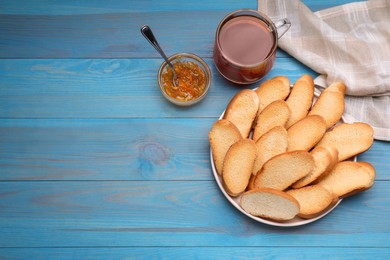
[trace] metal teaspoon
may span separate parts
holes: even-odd
[[[173,73],[173,84],[175,89],[177,89],[177,82],[178,78],[176,73],[175,72],[174,67],[171,62],[170,62],[160,46],[159,45],[151,29],[148,25],[143,25],[140,30],[143,35],[149,42],[159,53],[170,67]]]

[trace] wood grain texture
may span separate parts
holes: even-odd
[[[241,8],[257,9],[257,2],[254,0],[242,2],[228,1],[199,1],[191,4],[174,1],[162,1],[158,3],[150,1],[129,1],[119,2],[111,5],[103,1],[83,2],[74,1],[66,2],[43,2],[36,5],[27,1],[23,3],[8,0],[0,4],[2,11],[0,15],[0,58],[125,58],[158,57],[158,53],[145,41],[139,32],[141,24],[149,24],[153,29],[162,47],[169,54],[180,52],[193,52],[203,57],[212,57],[212,53],[215,31],[219,22],[228,12]],[[313,11],[348,2],[347,0],[337,0],[319,4],[314,1],[307,1]]]
[[[40,182],[0,182],[0,196],[1,200],[0,223],[2,234],[0,238],[0,247],[83,247],[154,246],[254,246],[258,247],[271,246],[292,246],[389,247],[390,215],[388,189],[388,181],[378,181],[372,189],[343,201],[333,212],[321,220],[305,226],[292,228],[283,228],[271,227],[254,221],[243,215],[227,202],[213,181],[116,181],[92,182],[42,181]]]
[[[47,1],[41,1],[34,3],[27,0],[21,0],[16,2],[12,0],[3,0],[1,3],[1,13],[6,14],[29,14],[33,15],[40,14],[58,15],[77,14],[122,13],[145,12],[158,12],[168,10],[182,11],[187,10],[226,10],[228,11],[243,8],[257,9],[257,2],[252,0],[243,0],[239,1],[231,0],[216,0],[212,1],[204,0],[199,0],[195,2],[188,1],[184,2],[173,0],[156,1],[150,0],[124,0],[112,2],[101,0],[87,1],[89,0]],[[302,0],[313,11],[315,11],[350,2],[349,0],[334,0],[322,1]]]
[[[0,180],[6,180],[206,180],[212,179],[209,156],[208,132],[214,120],[209,118],[203,119],[171,119],[93,120],[0,120]],[[195,136],[193,132],[200,133]]]
[[[212,71],[212,79],[211,88],[206,98],[201,102],[190,108],[178,107],[166,101],[158,89],[157,75],[162,59],[79,59],[63,60],[51,59],[47,60],[3,59],[0,63],[0,118],[86,118],[173,117],[217,117],[222,113],[233,95],[244,86],[233,85],[221,77],[217,71],[211,59],[206,59]],[[304,73],[315,74],[297,61],[281,57],[276,63],[274,68],[264,79],[268,79],[277,75],[287,75],[293,82]],[[252,88],[259,86],[260,82],[243,87]]]
[[[204,260],[233,259],[254,259],[254,255],[258,259],[331,259],[353,260],[362,259],[387,259],[390,254],[390,248],[364,248],[348,247],[344,248],[334,247],[288,247],[286,248],[280,247],[186,247],[112,247],[108,248],[16,248],[0,248],[0,258],[5,259],[26,259],[33,255],[35,259],[53,259],[61,260],[78,259],[80,255],[85,259],[107,259],[107,255],[111,259],[130,259],[134,260],[141,259],[164,259],[168,260],[175,259],[179,260],[184,259],[200,259]]]
[[[96,0],[92,1],[84,0],[52,1],[39,1],[35,3],[32,3],[28,0],[21,0],[17,2],[10,0],[1,0],[1,13],[8,14],[23,14],[40,15],[45,14],[50,15],[89,14],[120,13],[149,13],[167,11],[217,10],[224,10],[228,11],[245,7],[255,9],[257,5],[256,1],[250,0],[243,0],[239,1],[233,0],[216,0],[212,1],[204,0],[198,0],[194,2],[189,1],[185,2],[173,0],[156,1],[150,0],[125,0],[109,2],[102,0]],[[331,5],[341,1],[339,0],[334,0],[329,3]]]
[[[213,180],[211,169],[209,154],[208,132],[216,118],[194,118],[190,119],[180,118],[163,119],[159,118],[151,119],[135,118],[137,119],[90,119],[86,120],[78,119],[0,119],[0,180]],[[376,180],[390,180],[388,156],[388,143],[376,141],[369,150],[359,156],[359,160],[372,162],[377,172]]]
[[[210,164],[207,132],[240,87],[225,81],[215,69],[212,59],[215,29],[221,18],[229,12],[241,8],[257,8],[257,0],[176,1],[126,0],[121,1],[85,0],[51,1],[1,0],[0,8],[0,259],[252,259],[256,257],[291,259],[387,259],[390,255],[390,198],[389,143],[376,140],[370,150],[359,156],[359,160],[371,162],[377,171],[376,182],[372,189],[343,201],[332,213],[320,220],[305,226],[292,228],[277,228],[258,223],[243,215],[228,202],[215,183]],[[179,108],[165,101],[157,87],[157,72],[162,60],[156,52],[138,32],[143,23],[151,26],[167,54],[184,51],[199,54],[210,66],[213,76],[211,89],[205,100],[192,108]],[[287,75],[293,82],[305,73],[318,75],[279,49],[275,66],[265,80],[277,75]],[[314,1],[304,0],[310,9],[314,11],[346,3],[351,0]],[[260,82],[245,87],[255,88]]]
[[[144,24],[149,24],[153,30],[162,48],[170,55],[179,52],[192,52],[204,57],[211,57],[215,31],[220,20],[226,15],[227,11],[194,10],[180,11],[167,10],[158,12],[112,13],[104,14],[64,15],[1,15],[0,34],[0,58],[129,58],[160,57],[140,33],[140,27]]]

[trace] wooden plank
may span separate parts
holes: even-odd
[[[211,88],[207,96],[201,103],[189,108],[177,107],[164,99],[157,86],[157,75],[162,59],[92,59],[36,60],[20,59],[8,60],[0,60],[0,118],[94,118],[165,117],[217,117],[222,113],[232,96],[242,88],[223,79],[216,69],[211,59],[205,59],[212,71],[212,79]],[[315,77],[315,73],[295,60],[282,58],[277,60],[273,69],[264,80],[277,75],[287,75],[292,82],[298,78],[304,73],[308,73]],[[257,87],[259,83],[242,87],[252,88]]]
[[[243,0],[239,1],[231,0],[217,0],[211,1],[203,0],[199,0],[194,3],[190,2],[184,2],[173,0],[156,1],[150,0],[125,0],[112,2],[108,2],[103,0],[85,1],[76,0],[60,1],[40,1],[33,3],[27,0],[21,0],[16,2],[12,0],[2,0],[0,5],[2,14],[19,14],[40,15],[38,14],[55,15],[85,14],[120,13],[147,12],[155,12],[167,10],[175,10],[179,11],[194,10],[225,10],[229,11],[237,9],[246,8],[257,9],[257,0]],[[309,6],[312,11],[315,11],[350,2],[350,0],[333,0],[323,1],[303,0],[302,2]]]
[[[335,210],[324,218],[308,225],[294,228],[281,228],[268,226],[249,219],[228,203],[213,181],[123,181],[85,182],[81,181],[33,182],[19,181],[17,182],[0,182],[0,227],[2,231],[0,238],[0,247],[76,247],[88,247],[187,246],[208,247],[218,246],[295,247],[299,246],[322,247],[390,247],[390,215],[388,191],[390,187],[389,181],[378,181],[372,189],[344,200]]]
[[[109,2],[104,0],[84,1],[77,0],[59,1],[40,1],[33,3],[28,0],[21,0],[17,2],[10,0],[2,0],[0,5],[2,14],[19,14],[40,15],[44,14],[49,15],[89,14],[120,13],[137,13],[154,12],[167,11],[212,10],[223,10],[228,11],[243,8],[248,8],[257,9],[257,0],[243,0],[239,1],[231,0],[216,0],[212,1],[204,0],[199,0],[195,2],[189,1],[185,2],[174,0],[155,1],[151,0],[125,0]]]
[[[0,58],[127,58],[160,57],[140,33],[140,27],[144,24],[150,25],[164,50],[169,55],[179,52],[192,52],[204,57],[212,57],[212,53],[215,30],[220,20],[226,15],[226,11],[193,10],[185,11],[169,11],[151,12],[121,13],[75,15],[0,15],[0,22]]]
[[[142,119],[128,120],[0,120],[0,180],[125,180],[208,180],[213,179],[210,168],[208,139],[207,134],[215,119],[156,119],[146,120]]]
[[[141,24],[149,24],[153,29],[162,47],[169,54],[180,52],[192,52],[204,57],[211,58],[214,40],[215,31],[220,20],[229,12],[239,8],[257,8],[257,2],[248,0],[243,3],[234,1],[223,2],[205,1],[194,4],[180,4],[176,1],[158,1],[160,3],[139,1],[111,5],[104,1],[80,4],[77,0],[69,3],[55,2],[51,3],[43,2],[37,6],[27,1],[23,3],[12,1],[2,2],[0,18],[0,58],[121,58],[158,57],[157,53],[143,38],[139,32]],[[313,11],[348,2],[347,0],[325,2],[307,1]]]
[[[289,247],[285,248],[277,247],[252,247],[154,247],[130,247],[126,248],[120,247],[92,248],[0,248],[0,259],[26,259],[32,256],[36,259],[50,259],[54,258],[58,260],[64,259],[67,260],[76,258],[91,259],[134,259],[201,259],[206,260],[227,259],[252,259],[256,256],[262,259],[317,259],[328,259],[330,255],[332,259],[354,260],[359,259],[385,259],[389,258],[390,252],[390,248],[362,248],[348,247],[344,248],[334,247]]]
[[[7,119],[0,120],[0,180],[213,180],[209,155],[208,132],[216,118],[182,119],[178,118],[166,119],[96,119],[92,120],[30,119],[17,120]],[[359,160],[372,162],[377,171],[377,180],[390,180],[388,153],[388,143],[376,141],[369,151],[359,156]]]

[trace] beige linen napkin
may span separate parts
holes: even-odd
[[[279,47],[321,75],[314,82],[320,86],[325,87],[336,81],[342,80],[347,85],[345,117],[346,122],[362,121],[371,124],[374,128],[374,138],[384,140],[390,140],[390,0],[375,0],[364,2],[356,2],[314,12],[298,0],[258,0],[258,10],[264,12],[274,21],[287,17],[292,23],[290,30],[279,40]]]

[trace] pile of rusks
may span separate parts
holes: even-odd
[[[255,90],[243,89],[232,98],[226,109],[222,118],[214,123],[209,134],[209,139],[215,168],[220,177],[226,192],[233,197],[240,196],[240,205],[248,214],[277,221],[286,221],[299,217],[307,219],[317,217],[331,208],[342,198],[368,189],[373,185],[375,177],[375,168],[369,162],[358,162],[354,159],[356,155],[369,149],[373,142],[373,130],[370,125],[360,122],[349,124],[340,121],[344,111],[344,98],[346,87],[342,82],[335,82],[325,89],[316,99],[314,95],[314,82],[310,75],[302,75],[291,88],[289,79],[284,76],[278,76],[264,82]]]

